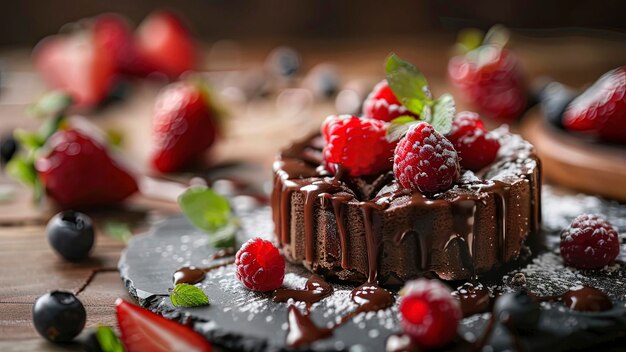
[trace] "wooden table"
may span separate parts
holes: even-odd
[[[105,235],[101,227],[111,220],[131,222],[134,232],[140,232],[148,227],[152,219],[179,212],[173,201],[156,200],[145,196],[136,196],[122,209],[92,212],[99,230],[95,247],[90,260],[75,264],[65,262],[56,255],[46,243],[45,224],[54,211],[47,208],[38,208],[31,203],[29,191],[0,175],[0,188],[13,194],[13,199],[0,204],[0,351],[37,350],[52,351],[76,348],[71,346],[55,346],[38,337],[31,323],[31,306],[37,297],[53,289],[76,291],[85,286],[78,296],[87,308],[87,328],[102,324],[115,326],[114,302],[117,297],[128,297],[115,269],[124,243]],[[269,180],[269,165],[276,150],[290,141],[285,135],[295,139],[317,129],[321,120],[335,110],[332,102],[316,100],[307,101],[296,109],[277,110],[276,96],[243,104],[229,104],[232,115],[227,123],[223,139],[207,158],[213,165],[235,160],[249,161],[261,166],[260,171],[252,176]],[[319,62],[328,61],[336,63],[342,70],[344,81],[365,80],[369,85],[383,77],[382,63],[387,54],[393,51],[417,64],[427,74],[436,95],[447,90],[445,72],[451,39],[441,37],[428,37],[416,39],[359,40],[348,43],[302,43],[297,47],[303,55],[305,69]],[[575,38],[547,39],[515,38],[514,46],[530,76],[536,77],[548,74],[569,84],[580,85],[593,80],[602,73],[626,62],[626,47],[623,42]],[[128,100],[85,115],[102,128],[114,128],[125,133],[124,146],[127,156],[145,170],[149,141],[152,103],[161,84],[141,81],[135,85]],[[0,51],[5,67],[0,95],[0,133],[18,127],[34,129],[38,122],[25,116],[24,108],[46,89],[31,66],[27,48]],[[255,43],[240,46],[240,68],[259,66],[272,46]],[[224,63],[217,60],[202,64],[208,71],[224,67]],[[179,179],[185,180],[190,175],[182,175]]]

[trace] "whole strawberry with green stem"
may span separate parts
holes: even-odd
[[[448,64],[448,76],[463,98],[486,116],[505,121],[512,121],[519,117],[525,110],[527,103],[527,90],[525,78],[519,61],[513,52],[505,48],[509,36],[507,31],[501,26],[494,26],[485,36],[481,43],[480,35],[473,31],[462,32],[459,45],[462,49],[462,55],[453,57]]]
[[[55,92],[46,96],[36,105],[34,110],[52,116],[45,120],[39,132],[15,131],[16,137],[24,147],[25,151],[20,155],[13,158],[7,166],[7,172],[11,175],[34,188],[35,197],[39,199],[46,195],[59,207],[63,209],[111,205],[123,201],[138,190],[138,185],[134,175],[122,164],[108,147],[104,138],[65,119],[65,113],[72,100],[65,94]]]
[[[196,81],[181,81],[169,85],[162,90],[156,101],[153,122],[153,135],[151,161],[153,168],[164,173],[177,171],[199,158],[214,143],[217,136],[217,119],[219,115],[213,100],[206,85]]]

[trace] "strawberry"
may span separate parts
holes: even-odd
[[[80,129],[70,127],[69,129],[56,131],[48,140],[43,150],[48,151],[35,161],[35,168],[48,196],[63,209],[90,206],[100,206],[113,204],[123,200],[137,191],[138,187],[136,180],[126,169],[113,158],[103,143]]]
[[[73,96],[75,103],[79,106],[84,106],[88,107],[97,105],[105,99],[116,80],[116,65],[113,53],[104,46],[94,41],[92,33],[88,31],[82,31],[66,35],[56,35],[45,38],[38,44],[34,51],[35,66],[40,72],[47,83],[53,88],[64,90]]]
[[[569,130],[588,134],[603,140],[626,143],[626,65],[606,73],[583,93],[572,101],[566,109],[563,119],[563,125]]]
[[[110,52],[114,58],[117,72],[121,74],[137,76],[144,76],[155,70],[149,63],[146,58],[141,55],[135,44],[135,38],[127,20],[119,15],[111,13],[97,16],[93,20],[91,28],[93,32],[94,41]]]
[[[188,327],[167,319],[152,312],[129,303],[119,298],[116,302],[116,314],[121,334],[121,339],[127,352],[150,351],[152,352],[167,351],[212,352],[212,346],[200,335]]]
[[[182,22],[176,15],[171,12],[165,11],[156,11],[148,16],[139,26],[136,33],[137,49],[142,56],[152,66],[154,70],[160,72],[173,79],[194,67],[196,57],[196,48],[190,33]]]
[[[527,99],[527,93],[524,73],[514,53],[504,47],[508,39],[508,33],[502,28],[494,27],[485,37],[481,45],[462,55],[454,57],[450,60],[448,67],[448,75],[454,86],[458,89],[461,96],[487,116],[504,121],[511,121],[519,117],[526,107]]]
[[[200,85],[189,82],[177,82],[165,87],[157,98],[153,123],[153,141],[152,164],[155,169],[164,173],[176,171],[198,157],[214,143],[216,135],[215,111],[212,107],[207,93]]]

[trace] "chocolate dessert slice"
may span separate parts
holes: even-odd
[[[281,152],[274,164],[274,189],[272,195],[273,220],[277,237],[287,259],[327,277],[356,282],[366,281],[394,285],[416,277],[433,274],[444,280],[463,280],[482,275],[528,255],[540,242],[540,163],[531,145],[520,137],[502,128],[495,131],[502,146],[495,161],[478,172],[465,171],[456,185],[444,192],[426,195],[419,192],[402,189],[396,182],[391,171],[367,177],[351,177],[340,169],[334,175],[327,171],[321,153],[324,141],[319,135],[292,145]]]

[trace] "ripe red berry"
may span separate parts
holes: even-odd
[[[373,90],[366,99],[363,104],[363,113],[365,117],[385,121],[390,121],[400,116],[407,115],[416,116],[405,107],[404,107],[394,94],[386,80],[383,80],[376,85]]]
[[[457,327],[462,315],[459,302],[452,297],[450,289],[442,283],[436,280],[418,279],[407,282],[401,292],[402,296],[399,309],[402,318],[401,322],[404,332],[422,347],[427,348],[436,348],[445,346],[457,335]]]
[[[580,269],[599,269],[613,262],[619,253],[620,248],[619,237],[615,228],[605,219],[597,215],[583,214],[574,219],[570,225],[561,235],[560,251],[565,264]]]
[[[443,136],[427,123],[421,122],[411,127],[408,132],[398,143],[395,150],[393,169],[396,178],[402,187],[419,191],[431,193],[446,190],[459,178],[460,170],[458,156],[451,142]]]
[[[608,141],[622,142],[626,142],[626,66],[622,66],[605,74],[581,95],[576,98],[570,103],[565,112],[563,123],[566,128],[570,130],[586,133]]]
[[[476,171],[488,165],[495,160],[500,144],[496,137],[485,129],[477,113],[466,111],[457,114],[453,122],[451,132],[446,136],[453,144],[460,158],[460,165],[465,169]]]
[[[448,66],[448,74],[452,82],[466,100],[475,106],[486,115],[493,118],[509,121],[518,118],[525,108],[527,97],[523,72],[516,57],[508,50],[488,46],[484,46],[465,55],[452,58]]]
[[[270,242],[257,237],[246,242],[239,250],[236,254],[236,258],[235,262],[237,278],[248,288],[255,291],[265,292],[279,288],[282,284],[285,272],[285,260],[280,254],[278,249]]]
[[[360,118],[348,115],[329,116],[322,125],[322,133],[326,143],[323,150],[323,154],[328,167],[333,172],[336,163],[349,170],[351,176],[358,176],[379,173],[391,169],[393,152],[395,144],[387,141],[386,136],[387,123],[379,120]]]

